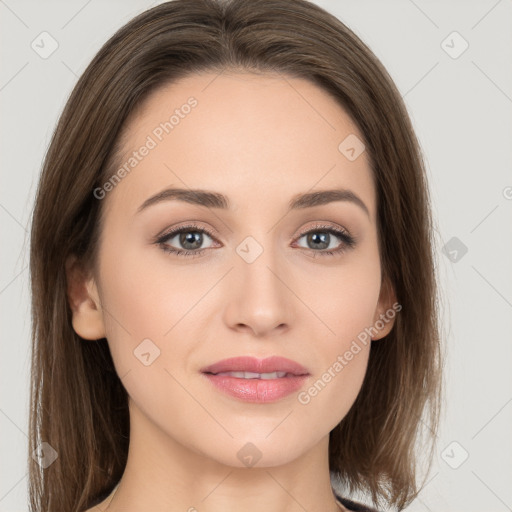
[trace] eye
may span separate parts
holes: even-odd
[[[304,237],[306,238],[307,249],[313,250],[314,258],[318,255],[323,256],[332,256],[343,252],[355,246],[356,239],[345,230],[336,228],[330,225],[319,225],[301,234],[299,240]],[[333,248],[332,242],[335,242],[333,236],[341,241],[337,247],[335,243]]]
[[[165,252],[174,254],[178,256],[196,256],[202,254],[205,249],[204,248],[200,248],[204,241],[204,234],[209,238],[213,238],[213,234],[209,230],[200,227],[195,224],[191,224],[174,229],[157,238],[156,242]],[[175,238],[174,244],[181,245],[183,249],[173,247],[170,243]]]
[[[195,224],[189,224],[169,231],[158,237],[154,242],[165,252],[181,256],[189,257],[200,256],[207,248],[202,247],[205,235],[210,238],[215,240],[214,236],[208,229],[200,227]],[[331,225],[319,225],[302,233],[297,240],[306,237],[307,248],[301,245],[298,246],[310,250],[314,258],[318,255],[323,256],[333,256],[341,253],[355,246],[356,239],[345,230],[336,228]],[[336,239],[340,240],[337,245],[331,245]]]

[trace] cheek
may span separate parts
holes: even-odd
[[[323,330],[322,339],[325,339],[328,347],[327,352],[332,355],[332,350],[342,350],[348,342],[358,335],[361,331],[373,324],[375,314],[379,298],[381,276],[379,258],[376,247],[353,254],[339,264],[317,269],[305,278],[299,292],[313,313],[321,319],[324,325],[319,325]]]
[[[371,327],[379,292],[379,279],[370,272],[365,274],[353,273],[331,283],[326,294],[316,296],[317,311],[329,329],[319,326],[325,334],[317,337],[315,351],[317,355],[313,377],[306,388],[297,395],[298,406],[313,420],[312,428],[332,430],[348,412],[359,394],[366,372],[370,349],[371,337],[365,330]]]
[[[189,396],[180,384],[183,380],[182,373],[182,362],[186,361],[193,347],[182,330],[187,323],[187,313],[200,298],[204,291],[190,285],[179,271],[174,270],[172,275],[165,276],[166,267],[148,262],[148,253],[136,247],[125,246],[122,251],[114,250],[116,244],[121,244],[121,238],[112,237],[102,248],[101,271],[102,292],[101,298],[104,309],[104,318],[108,343],[116,370],[130,398],[145,415],[164,425],[170,425],[173,420],[172,410],[191,401]],[[188,417],[201,412],[191,407]]]
[[[112,248],[117,242],[113,238],[111,243],[106,243],[103,248],[103,257],[101,265],[102,280],[102,301],[106,307],[107,331],[114,340],[120,331],[124,331],[123,337],[129,336],[134,343],[145,338],[164,341],[168,338],[173,327],[201,297],[208,280],[203,278],[192,285],[190,280],[191,272],[183,271],[165,262],[165,255],[159,254],[156,247],[142,250],[134,244],[126,244],[124,248],[116,254]]]
[[[179,295],[170,293],[165,297],[161,295],[162,281],[155,278],[155,270],[141,259],[141,251],[131,244],[123,244],[122,237],[113,235],[106,237],[101,249],[100,271],[101,279],[101,298],[107,339],[118,374],[122,376],[133,370],[140,371],[140,367],[148,369],[160,363],[166,339],[165,335],[178,320],[177,316],[180,312]],[[151,366],[145,367],[144,360],[151,360]]]
[[[317,324],[323,334],[316,337],[317,343],[315,350],[319,356],[314,369],[315,373],[310,385],[297,396],[300,406],[310,413],[319,427],[328,424],[330,429],[334,428],[348,412],[360,391],[366,372],[370,349],[371,338],[369,329],[373,324],[380,291],[380,269],[377,251],[355,258],[352,264],[328,269],[316,276],[317,287],[307,295],[309,305],[322,321]]]
[[[169,262],[165,253],[156,247],[141,247],[136,244],[123,244],[123,236],[114,236],[107,239],[102,247],[100,271],[102,287],[101,299],[104,307],[104,319],[108,343],[117,372],[120,377],[130,376],[123,382],[128,392],[137,403],[153,404],[158,411],[160,404],[172,399],[186,399],[180,386],[172,379],[171,374],[180,382],[202,333],[199,327],[206,305],[212,303],[202,298],[213,288],[225,270],[213,271],[207,266],[193,268],[189,265],[178,265]],[[230,293],[225,288],[219,287],[208,297],[219,300],[222,293]],[[122,252],[115,247],[123,247]]]
[[[297,398],[298,406],[313,422],[314,426],[320,430],[330,431],[345,417],[359,394],[366,372],[370,348],[370,343],[365,344],[356,342],[346,344],[342,347],[338,345],[339,350],[333,351],[324,367],[318,370],[305,388],[298,393]]]

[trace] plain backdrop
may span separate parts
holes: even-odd
[[[318,4],[337,16],[367,43],[388,70],[405,99],[426,159],[439,241],[438,263],[443,300],[442,321],[446,355],[445,374],[445,406],[434,463],[424,490],[407,511],[472,512],[512,511],[512,222],[512,0],[449,1],[403,0],[388,1],[316,0]],[[30,219],[41,163],[60,112],[78,77],[100,47],[126,21],[156,3],[148,0],[78,0],[56,1],[0,0],[1,45],[0,102],[1,116],[1,173],[0,218],[2,227],[0,293],[1,332],[0,463],[0,512],[27,511],[27,435],[30,359],[30,305],[28,257]]]

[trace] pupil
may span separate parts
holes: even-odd
[[[327,233],[323,233],[319,235],[314,233],[314,234],[309,235],[309,241],[314,240],[314,244],[318,249],[319,245],[323,245],[320,248],[324,249],[328,247],[329,243],[325,241],[328,238],[329,234]],[[319,244],[316,242],[319,241]]]
[[[187,249],[197,249],[201,244],[201,233],[195,232],[189,232],[187,233],[182,233],[180,237],[180,243]],[[192,247],[187,247],[187,244],[192,244]]]

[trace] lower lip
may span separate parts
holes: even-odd
[[[294,376],[272,379],[247,379],[228,376],[222,376],[204,373],[205,375],[213,385],[228,395],[247,402],[260,403],[267,403],[276,401],[283,398],[300,389],[309,375]]]

